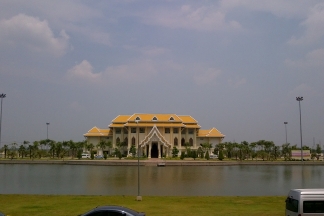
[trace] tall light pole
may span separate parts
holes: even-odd
[[[1,101],[1,105],[0,118],[0,149],[1,147],[1,131],[2,117],[2,108],[3,98],[7,97],[6,96],[6,94],[2,94],[4,93],[0,94]]]
[[[138,167],[138,193],[136,199],[137,201],[141,201],[142,199],[142,197],[140,195],[140,176],[139,161],[139,131],[138,124],[139,120],[136,119],[135,122],[136,120],[137,128],[136,130],[137,134],[137,151]]]
[[[46,123],[47,127],[47,141],[48,139],[48,126],[51,124],[48,122]]]
[[[300,132],[301,146],[301,159],[303,162],[303,152],[302,137],[302,130],[301,115],[301,105],[300,103],[303,99],[303,97],[296,97],[296,99],[299,103],[299,107],[300,119]]]
[[[284,122],[285,126],[285,130],[286,138],[286,145],[287,143],[287,126],[288,122]]]

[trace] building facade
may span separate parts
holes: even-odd
[[[116,117],[108,127],[107,129],[101,129],[97,127],[94,127],[87,132],[84,136],[87,142],[96,145],[102,140],[112,143],[112,148],[116,148],[117,144],[123,142],[127,148],[126,152],[128,155],[132,145],[139,149],[140,155],[144,155],[150,158],[172,157],[172,147],[176,147],[180,153],[185,150],[188,146],[193,150],[197,150],[202,144],[207,143],[211,144],[212,148],[222,141],[225,136],[215,128],[203,130],[195,119],[188,115],[164,114],[135,114],[131,115],[120,115]],[[98,149],[98,154],[103,154],[104,150]]]

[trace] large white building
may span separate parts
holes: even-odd
[[[94,127],[87,132],[84,136],[86,138],[87,142],[96,145],[102,140],[112,143],[112,147],[115,148],[117,143],[124,142],[127,146],[128,154],[132,145],[139,146],[141,156],[145,154],[148,158],[160,158],[164,156],[171,157],[173,147],[176,147],[180,152],[185,150],[185,146],[189,145],[191,149],[196,150],[202,145],[199,144],[207,143],[211,144],[213,148],[222,141],[225,136],[215,128],[213,128],[206,130],[200,129],[200,126],[194,118],[188,115],[164,114],[135,114],[131,115],[120,115],[115,118],[109,126],[105,129]],[[102,150],[98,149],[98,153],[103,154]]]

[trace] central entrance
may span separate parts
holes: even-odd
[[[152,142],[151,154],[151,158],[158,158],[158,143],[156,142]]]

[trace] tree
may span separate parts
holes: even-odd
[[[72,140],[69,140],[67,145],[68,145],[69,148],[71,152],[72,158],[72,160],[75,156],[75,153],[77,153],[78,147],[76,143]],[[84,145],[82,142],[82,146],[84,147]]]
[[[219,150],[218,158],[221,162],[224,158],[223,150]]]
[[[191,152],[190,143],[188,142],[185,143],[185,149],[187,150],[185,150],[187,157],[191,157]]]
[[[227,158],[230,159],[232,158],[233,151],[234,145],[232,142],[226,142],[224,143],[227,153]]]
[[[204,152],[202,148],[203,147],[199,147],[197,151],[197,156],[201,158],[205,157],[204,156]]]
[[[212,147],[213,146],[209,143],[204,143],[199,145],[201,146],[204,153],[208,152],[209,155],[211,153],[209,152]]]
[[[321,146],[318,144],[316,146],[316,157],[318,161],[319,159],[319,158],[322,152]]]
[[[4,145],[4,153],[6,155],[4,155],[6,159],[8,150],[8,145]]]
[[[192,158],[195,160],[197,157],[197,153],[194,149],[191,153]]]
[[[209,152],[207,151],[206,150],[205,159],[207,160],[211,159],[210,158]]]
[[[257,145],[256,142],[253,142],[249,144],[250,154],[251,152],[252,161],[255,157],[256,158],[257,155],[255,151],[256,145]]]
[[[136,156],[136,149],[135,145],[132,145],[130,149],[130,151],[129,151],[133,158],[134,157]]]
[[[291,152],[292,148],[290,147],[290,143],[286,143],[282,145],[282,154],[284,158],[285,161],[290,160],[291,160],[292,153]]]
[[[104,150],[104,149],[108,147],[111,147],[111,142],[108,142],[104,140],[100,140],[100,141],[97,146],[98,147],[102,150],[102,154]]]
[[[90,143],[86,145],[86,149],[90,152],[91,155],[91,153],[95,147],[93,143]]]
[[[185,157],[185,152],[183,150],[181,153],[180,159],[183,160]]]
[[[179,150],[174,146],[172,150],[172,157],[174,158],[178,156]]]
[[[21,158],[25,158],[24,157],[26,151],[26,147],[24,145],[20,145],[18,151],[20,157],[21,155]]]

